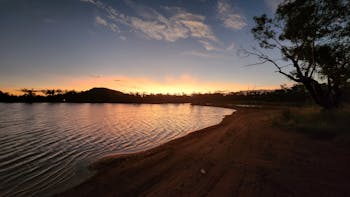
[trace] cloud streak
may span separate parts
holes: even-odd
[[[155,10],[154,8],[136,3],[130,0],[124,0],[125,5],[129,7],[136,14],[125,14],[99,0],[82,0],[80,1],[92,4],[101,10],[105,17],[99,16],[95,16],[95,23],[108,28],[114,32],[121,33],[120,26],[125,26],[130,30],[127,32],[134,32],[150,40],[156,40],[170,42],[174,42],[181,39],[193,38],[198,42],[201,47],[207,51],[221,51],[221,52],[233,49],[233,44],[227,48],[222,48],[220,40],[216,37],[211,27],[205,23],[206,17],[202,15],[189,12],[180,7],[174,7],[162,6],[159,10]],[[222,21],[224,26],[229,29],[242,29],[246,24],[243,17],[234,10],[232,5],[226,0],[217,0],[217,11],[219,19]],[[201,57],[210,57],[213,55],[203,55],[203,52],[196,52],[194,56]],[[120,40],[126,40],[125,35],[119,35]]]
[[[218,39],[213,32],[210,26],[205,23],[205,16],[191,13],[179,7],[163,7],[163,11],[167,12],[167,16],[150,7],[135,4],[134,2],[126,0],[126,5],[135,10],[138,16],[133,16],[124,14],[98,0],[80,0],[83,2],[89,3],[94,5],[105,13],[109,21],[106,20],[101,17],[96,18],[96,23],[108,27],[113,30],[116,30],[119,24],[125,25],[134,31],[141,32],[146,38],[156,40],[161,40],[169,42],[173,42],[180,39],[193,38],[207,40],[213,42],[218,42]]]
[[[241,29],[247,25],[244,18],[238,13],[228,1],[229,0],[218,0],[217,5],[217,7],[218,17],[226,28],[233,30],[237,30]]]
[[[119,28],[116,24],[107,22],[108,21],[103,18],[99,16],[96,16],[95,19],[95,23],[99,25],[104,26],[110,29],[111,31],[116,32],[120,32]]]
[[[95,19],[95,22],[100,25],[104,26],[108,26],[108,25],[107,21],[99,16],[98,15]]]
[[[207,52],[197,51],[193,50],[191,51],[182,52],[181,55],[190,56],[198,57],[203,58],[211,58],[209,59],[215,58],[219,58],[223,56],[220,56],[220,55]]]
[[[235,44],[232,42],[226,49],[226,50],[231,51],[234,49],[235,49]]]
[[[218,51],[221,49],[219,49],[212,44],[212,43],[205,40],[200,40],[198,41],[203,47],[203,48],[207,50],[208,51]]]

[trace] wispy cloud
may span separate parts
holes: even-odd
[[[278,5],[284,1],[285,0],[264,0],[265,3],[274,11],[277,9]]]
[[[230,51],[233,50],[235,48],[235,44],[233,42],[225,49]]]
[[[214,53],[199,51],[193,50],[191,51],[186,51],[181,53],[181,55],[189,56],[193,56],[201,58],[220,58],[221,56],[217,54],[212,54]]]
[[[126,41],[128,39],[124,36],[119,36],[119,40],[120,38],[121,40]]]
[[[203,48],[207,50],[208,51],[217,51],[221,49],[219,49],[212,44],[211,42],[204,40],[200,40],[198,41],[203,47]]]
[[[96,16],[95,19],[95,23],[99,25],[107,27],[114,32],[118,32],[120,31],[118,26],[116,24],[107,22],[108,21],[103,18],[99,16]]]
[[[104,26],[108,26],[108,24],[106,20],[99,16],[98,15],[95,19],[95,22],[100,25]]]
[[[193,38],[210,40],[217,43],[218,39],[214,34],[210,26],[205,23],[205,17],[201,15],[191,13],[179,7],[163,7],[163,11],[167,12],[167,16],[152,8],[147,6],[137,4],[129,0],[124,1],[131,9],[135,9],[137,16],[133,16],[122,13],[100,1],[96,0],[80,0],[92,4],[104,11],[109,21],[105,20],[99,20],[100,24],[111,28],[112,25],[122,24],[128,26],[133,31],[141,32],[147,39],[161,40],[171,42],[173,42],[179,39],[183,39],[191,37]]]
[[[229,29],[236,30],[242,29],[242,28],[246,26],[246,23],[244,17],[237,12],[233,7],[228,0],[218,0],[217,5],[217,10],[219,19],[220,19],[225,27]]]

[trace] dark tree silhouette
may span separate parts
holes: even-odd
[[[54,89],[44,89],[46,90],[41,90],[41,92],[47,96],[54,96],[55,95],[57,91]]]
[[[147,94],[145,93],[141,94],[137,93],[133,94],[129,94],[105,88],[93,88],[89,90],[80,92],[63,90],[55,90],[56,94],[52,95],[52,91],[48,92],[45,96],[34,94],[37,92],[45,93],[47,89],[42,90],[26,89],[21,89],[25,94],[18,96],[0,91],[0,102],[17,102],[36,103],[43,102],[58,103],[62,102],[75,103],[154,103],[188,103],[204,105],[209,105],[214,104],[218,105],[247,104],[251,105],[268,104],[298,105],[309,104],[310,100],[309,96],[306,92],[305,87],[301,85],[296,85],[289,88],[282,85],[281,89],[273,90],[259,90],[243,91],[226,93],[222,92],[210,93],[201,93],[189,95],[184,94],[180,95],[160,94]],[[345,94],[350,95],[349,91],[344,91]],[[350,87],[349,83],[347,87]]]
[[[19,90],[24,93],[24,96],[30,97],[34,97],[36,92],[38,92],[38,90],[30,89],[22,88],[24,89]]]
[[[328,109],[338,107],[342,100],[344,89],[350,78],[350,0],[287,0],[280,4],[273,18],[270,18],[265,15],[258,17],[254,17],[256,25],[252,30],[252,33],[264,52],[254,48],[250,51],[245,51],[249,54],[255,55],[260,59],[260,63],[271,63],[276,67],[278,72],[296,82],[303,84],[317,104]],[[279,58],[275,58],[266,54],[278,54]],[[267,50],[274,50],[272,53]]]
[[[39,90],[29,89],[24,88],[19,91],[21,91],[25,94],[22,96],[24,99],[24,101],[30,103],[35,102],[36,92],[39,92]]]

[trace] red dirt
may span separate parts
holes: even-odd
[[[117,155],[102,159],[93,166],[100,171],[96,175],[84,183],[61,194],[65,196],[198,196],[350,196],[350,151],[349,146],[341,145],[329,140],[320,140],[312,139],[300,133],[288,131],[271,126],[270,117],[280,111],[272,109],[243,109],[227,117],[218,125],[194,132],[188,135],[147,151],[128,155]]]

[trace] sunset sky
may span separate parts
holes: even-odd
[[[272,65],[244,66],[257,62],[255,57],[243,57],[236,52],[241,48],[249,48],[257,45],[249,31],[253,25],[253,17],[265,13],[271,16],[279,0],[150,0],[146,1],[136,0],[64,0],[55,1],[41,0],[0,0],[0,24],[1,28],[0,41],[0,90],[10,92],[23,88],[54,88],[84,90],[94,87],[105,87],[126,92],[169,93],[181,93],[250,90],[277,88],[280,84],[291,83],[277,73]]]

